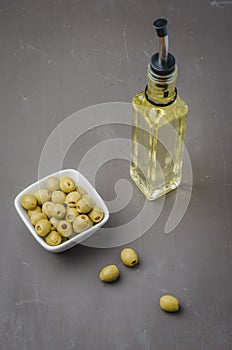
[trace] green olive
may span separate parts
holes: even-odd
[[[42,206],[42,212],[45,213],[49,218],[52,214],[52,209],[54,205],[55,204],[49,201],[48,202],[44,202]]]
[[[41,189],[37,190],[34,194],[34,196],[35,196],[37,200],[39,205],[42,205],[44,202],[49,201],[50,197],[51,197],[47,189]]]
[[[121,259],[123,263],[127,266],[131,267],[137,265],[139,260],[138,257],[137,253],[132,249],[130,248],[124,248],[121,252]]]
[[[94,206],[94,201],[91,196],[87,195],[83,195],[82,197],[76,204],[77,211],[81,213],[88,213]]]
[[[119,276],[119,270],[116,265],[107,265],[109,266],[105,266],[100,272],[99,277],[101,281],[106,282],[112,282],[116,280]]]
[[[37,222],[35,226],[35,230],[38,235],[43,237],[47,235],[51,230],[51,224],[48,220],[44,219],[42,219]]]
[[[24,208],[29,210],[34,209],[37,207],[37,199],[34,195],[30,194],[26,194],[21,197],[20,202],[23,207]]]
[[[60,187],[62,191],[66,193],[71,193],[69,192],[75,191],[76,188],[75,181],[70,178],[66,176],[61,176],[60,181]]]
[[[37,213],[33,214],[30,218],[30,221],[33,226],[35,226],[37,222],[43,219],[47,219],[47,217],[45,213],[39,212],[41,213]]]
[[[79,214],[76,208],[67,208],[66,218],[65,218],[68,222],[72,223],[74,220]]]
[[[59,204],[54,204],[54,206],[52,208],[51,212],[52,216],[60,220],[61,219],[66,215],[66,209],[63,205],[58,203]]]
[[[28,213],[29,219],[33,214],[41,212],[41,207],[40,206],[36,206],[35,209],[30,209],[29,208]]]
[[[77,190],[80,194],[82,196],[86,194],[87,194],[87,192],[84,188],[80,186],[76,186],[76,192]]]
[[[165,295],[160,298],[160,305],[161,309],[162,309],[167,312],[175,312],[179,310],[179,303],[178,299],[173,296],[169,295]]]
[[[60,221],[56,218],[55,217],[51,217],[50,220],[51,224],[56,228],[57,228],[57,226],[59,222]]]
[[[64,192],[59,190],[55,191],[52,194],[52,202],[56,204],[58,203],[60,204],[64,204],[65,202],[66,196]]]
[[[62,240],[62,237],[55,231],[51,231],[45,238],[46,243],[52,246],[56,246],[60,244]]]
[[[81,199],[81,196],[79,192],[75,191],[71,192],[67,195],[65,202],[69,207],[73,207],[74,208],[76,207],[76,203]]]
[[[92,226],[93,226],[93,222],[91,221],[87,215],[81,214],[76,217],[73,222],[73,228],[74,232],[79,233],[83,232],[84,231]]]
[[[60,183],[59,179],[58,179],[54,176],[49,177],[46,181],[46,186],[49,192],[53,192],[60,189]]]
[[[100,222],[103,218],[103,212],[101,208],[97,206],[95,206],[90,212],[88,215],[91,220],[95,223],[96,223]]]
[[[65,237],[69,237],[71,236],[73,232],[71,223],[69,223],[69,222],[65,220],[61,220],[61,222],[60,220],[57,226],[57,230],[61,235],[61,236]]]

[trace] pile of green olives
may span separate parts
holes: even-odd
[[[82,186],[77,186],[74,180],[67,176],[61,176],[59,180],[56,176],[51,176],[46,181],[46,188],[37,190],[34,194],[26,194],[21,197],[20,202],[22,206],[27,212],[30,222],[35,228],[35,232],[44,239],[47,244],[52,246],[56,246],[93,226],[102,220],[104,216],[103,211],[99,206],[96,206],[93,199]]]

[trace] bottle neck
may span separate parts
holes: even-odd
[[[176,90],[177,70],[177,66],[175,66],[175,68],[173,72],[168,75],[164,76],[158,75],[154,73],[149,64],[148,67],[147,72],[147,76],[148,84],[145,93],[146,93],[146,97],[148,101],[156,105],[161,106],[169,105],[175,101],[177,93]]]

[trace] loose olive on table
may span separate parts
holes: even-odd
[[[173,296],[169,295],[165,295],[160,298],[160,305],[161,309],[162,309],[167,312],[175,312],[179,310],[179,303],[178,299]]]
[[[131,267],[137,265],[139,261],[137,253],[132,249],[130,248],[124,248],[121,252],[121,259],[123,263],[127,266]]]
[[[118,279],[120,273],[118,267],[115,265],[107,265],[100,271],[99,276],[100,280],[104,282],[112,282]]]

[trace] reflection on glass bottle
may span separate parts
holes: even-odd
[[[180,184],[183,155],[183,149],[185,136],[188,108],[184,101],[177,94],[176,86],[177,72],[177,67],[175,63],[175,57],[168,53],[167,26],[167,21],[164,19],[159,19],[154,22],[161,44],[160,53],[152,56],[151,62],[148,66],[147,75],[148,84],[145,90],[134,97],[132,102],[133,110],[133,122],[131,146],[131,160],[130,173],[132,178],[140,189],[149,200],[153,200],[176,188]]]

